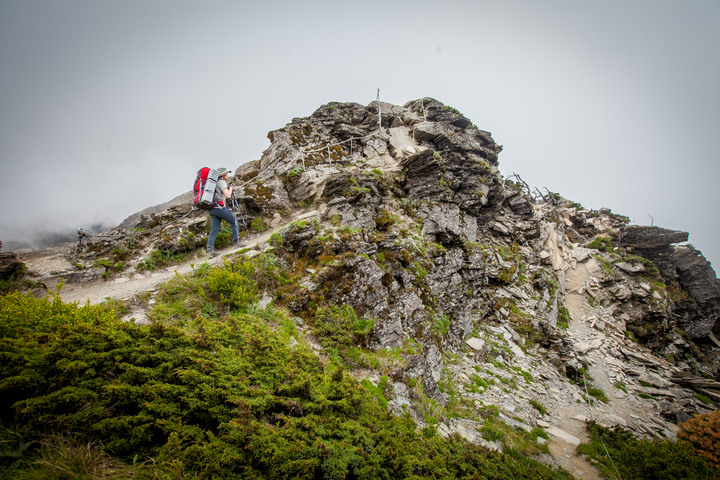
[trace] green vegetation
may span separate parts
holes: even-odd
[[[599,468],[604,477],[610,480],[627,479],[642,480],[649,479],[682,479],[687,480],[716,479],[719,471],[709,465],[706,460],[695,452],[690,444],[684,441],[673,442],[668,440],[652,439],[638,439],[630,432],[618,426],[611,429],[605,428],[593,422],[588,422],[588,428],[591,438],[590,442],[579,445],[577,451],[588,456],[592,462]],[[605,451],[606,446],[610,459]]]
[[[489,387],[489,383],[482,378],[475,374],[471,374],[469,379],[473,381],[465,385],[465,389],[473,393],[482,393]]]
[[[560,306],[558,309],[558,315],[557,326],[564,330],[568,329],[571,318],[569,311],[566,306]]]
[[[611,276],[616,276],[613,270],[613,263],[610,261],[604,258],[599,255],[594,255],[594,258],[599,262],[606,273]]]
[[[645,272],[652,277],[657,278],[661,278],[661,275],[659,269],[653,261],[637,255],[629,255],[620,260],[631,264],[642,264],[645,268]]]
[[[340,362],[318,356],[296,334],[294,323],[285,310],[259,310],[254,303],[261,288],[281,288],[287,277],[272,258],[262,256],[227,263],[217,269],[201,264],[192,274],[177,276],[158,293],[149,326],[120,322],[111,306],[64,304],[57,296],[44,300],[12,292],[0,298],[0,459],[4,478],[129,478],[148,479],[199,478],[496,478],[571,479],[567,473],[543,465],[510,448],[506,454],[491,453],[454,436],[446,440],[427,428],[419,433],[409,416],[395,417],[384,406],[389,380],[384,376],[378,385],[360,383],[343,370],[349,354],[372,328],[372,320],[357,317],[348,306],[319,310],[313,332],[323,340],[327,355],[336,349]]]
[[[284,174],[287,179],[291,181],[292,181],[296,180],[305,169],[305,168],[301,167],[297,167],[299,168],[289,170]]]
[[[376,367],[377,363],[368,353],[361,348],[366,345],[368,335],[371,331],[374,323],[372,319],[357,317],[354,311],[350,306],[345,305],[341,307],[332,306],[327,308],[318,308],[313,333],[319,340],[322,346],[334,355],[338,363],[348,366],[357,366]]]
[[[712,405],[713,403],[712,399],[706,395],[701,394],[697,394],[693,397],[708,405]]]
[[[136,269],[140,271],[151,271],[184,261],[188,254],[170,249],[158,250],[156,249],[151,251],[150,255],[136,264]],[[223,242],[216,242],[216,246],[217,246]],[[221,237],[219,233],[218,238]]]
[[[617,382],[613,385],[617,388],[622,391],[626,394],[628,394],[628,391],[625,384],[622,382]]]
[[[379,404],[383,407],[387,407],[388,403],[388,400],[385,396],[385,391],[388,386],[388,382],[389,380],[387,376],[382,376],[380,380],[379,385],[374,385],[371,381],[367,379],[363,379],[361,383],[375,398]]]
[[[434,313],[432,316],[432,331],[437,337],[441,338],[447,335],[449,328],[451,324],[451,321],[448,315],[442,312],[438,313]]]
[[[255,232],[264,232],[269,228],[266,223],[264,217],[255,217],[250,221],[249,229]],[[216,248],[220,248],[216,242]]]
[[[591,242],[587,245],[588,248],[595,249],[608,253],[615,253],[614,240],[609,237],[597,237]]]
[[[104,258],[95,261],[93,265],[95,267],[101,267],[106,269],[102,275],[103,278],[108,278],[112,273],[121,271],[125,267],[124,262],[120,261],[115,263],[108,259]]]
[[[4,294],[28,286],[29,282],[26,280],[22,280],[27,270],[25,263],[20,262],[20,264],[16,272],[15,272],[5,279],[0,279],[0,294]]]
[[[609,403],[609,400],[603,390],[595,387],[590,387],[592,388],[588,388],[588,394],[593,397],[596,398],[604,403]]]
[[[378,215],[374,218],[376,225],[377,230],[384,232],[388,231],[389,228],[398,221],[397,217],[386,210],[383,209],[378,212]]]
[[[533,399],[529,400],[530,405],[534,408],[542,415],[547,415],[547,411],[545,407],[539,402]]]
[[[492,441],[496,441],[502,444],[503,448],[515,453],[517,455],[535,455],[549,452],[547,445],[538,443],[537,438],[547,438],[548,434],[539,428],[526,430],[519,427],[512,427],[505,423],[499,416],[499,412],[487,411],[484,415],[483,427],[479,430],[481,435],[485,440]]]
[[[579,379],[579,383],[580,387],[587,391],[588,395],[597,399],[605,403],[609,403],[609,399],[606,395],[603,390],[593,386],[592,381],[594,381],[593,377],[589,375],[585,368],[580,368],[579,371],[580,378]],[[589,399],[588,398],[588,402],[591,403]]]

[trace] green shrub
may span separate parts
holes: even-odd
[[[371,381],[367,379],[363,379],[361,383],[376,399],[381,406],[387,407],[388,401],[384,393],[388,385],[388,380],[389,380],[387,376],[382,376],[379,385],[375,386]]]
[[[218,299],[220,303],[228,306],[232,309],[238,309],[242,308],[247,304],[255,300],[257,289],[253,277],[255,270],[254,264],[249,261],[241,261],[234,263],[227,263],[221,268],[211,270],[207,276],[207,283],[210,293]]]
[[[706,462],[704,458],[695,453],[691,445],[683,441],[673,442],[668,440],[652,439],[654,440],[636,438],[632,433],[618,426],[611,429],[603,427],[591,421],[588,425],[591,441],[578,446],[578,451],[588,456],[599,468],[605,478],[618,480],[618,471],[621,478],[638,480],[651,479],[671,480],[678,479],[690,480],[711,479],[717,478],[717,471]]]
[[[433,334],[440,338],[446,336],[449,330],[451,323],[450,317],[444,312],[438,313],[433,313],[432,318],[432,330]]]
[[[103,278],[107,278],[113,273],[118,272],[124,269],[124,261],[119,261],[115,263],[111,259],[102,258],[104,259],[99,259],[94,262],[93,267],[99,268],[101,267],[106,269],[102,275]]]
[[[612,238],[608,237],[597,237],[591,242],[587,245],[588,248],[595,249],[608,253],[615,253],[615,248],[613,244],[614,242]]]
[[[640,256],[634,255],[629,255],[621,260],[630,264],[634,264],[641,263],[645,268],[645,272],[652,277],[660,279],[662,278],[661,274],[657,266],[653,261]]]
[[[263,217],[256,217],[251,220],[250,224],[249,229],[256,232],[262,232],[267,231],[268,227]]]
[[[374,320],[363,317],[357,317],[353,308],[347,305],[341,306],[332,306],[325,308],[318,308],[315,319],[313,333],[319,340],[323,347],[335,351],[345,364],[353,366],[368,366],[368,358],[358,347],[366,346],[367,338],[374,325]]]
[[[591,396],[596,398],[604,403],[609,403],[609,400],[603,390],[595,387],[590,387],[592,388],[588,388],[588,394]]]
[[[99,472],[62,463],[64,449],[74,459],[88,458],[87,465],[100,461],[126,478],[359,478],[469,478],[570,479],[570,475],[516,454],[493,454],[456,436],[449,438],[418,432],[410,416],[393,417],[375,395],[337,365],[323,361],[306,344],[289,342],[283,320],[266,313],[255,315],[246,308],[228,309],[237,302],[236,287],[274,267],[269,259],[198,270],[195,274],[175,277],[156,297],[157,307],[173,314],[158,315],[150,326],[122,322],[108,305],[64,304],[59,298],[39,299],[14,293],[0,297],[0,433],[1,475],[10,478],[112,478],[110,469]],[[325,313],[330,335],[340,335],[340,325],[352,326],[353,335],[364,336],[371,326],[346,308]],[[35,470],[44,460],[69,471],[54,477],[45,469],[37,475]],[[73,439],[64,446],[41,447],[40,442],[52,437]],[[211,319],[193,307],[204,305],[206,311],[224,312]],[[86,458],[76,448],[90,449]],[[339,336],[334,341],[340,346],[346,343]]]
[[[547,415],[547,411],[545,407],[539,402],[533,399],[529,400],[530,405],[534,408],[542,415]]]
[[[608,275],[612,276],[616,276],[613,270],[613,263],[610,261],[604,258],[599,255],[594,255],[593,257],[600,263],[603,269]]]
[[[560,306],[558,309],[558,318],[557,323],[558,327],[565,330],[569,328],[569,324],[571,320],[571,317],[568,308],[564,306]]]
[[[137,263],[136,269],[140,271],[151,271],[181,262],[187,257],[187,252],[180,252],[170,249],[162,249],[164,250],[153,249],[148,257]]]
[[[15,265],[14,270],[12,273],[5,271],[6,278],[0,279],[0,295],[29,286],[31,282],[22,280],[27,272],[27,265],[19,261]],[[0,242],[0,247],[2,247],[2,242]]]

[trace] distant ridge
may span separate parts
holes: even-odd
[[[185,205],[191,205],[192,201],[192,192],[188,191],[178,196],[167,202],[146,208],[129,216],[118,225],[117,228],[124,229],[131,229],[138,223],[143,215],[148,215],[162,212],[170,208]]]

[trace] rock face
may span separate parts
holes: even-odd
[[[706,339],[718,325],[720,293],[714,271],[700,253],[685,244],[689,234],[655,227],[628,226],[628,219],[604,209],[592,212],[553,193],[534,197],[524,182],[503,178],[497,167],[501,146],[459,112],[427,97],[400,106],[384,104],[331,103],[268,134],[271,144],[260,159],[243,165],[235,171],[242,214],[251,240],[267,228],[269,241],[257,246],[299,275],[293,291],[265,293],[296,316],[297,322],[312,325],[320,309],[349,304],[358,316],[372,319],[373,327],[362,347],[401,358],[381,372],[393,381],[390,406],[404,412],[408,405],[464,406],[474,412],[461,419],[446,415],[437,427],[441,434],[457,433],[486,445],[478,418],[485,405],[497,405],[508,424],[519,422],[518,428],[545,424],[553,436],[574,443],[581,433],[571,420],[587,414],[586,395],[579,387],[589,376],[611,397],[609,407],[598,406],[593,416],[606,424],[621,424],[641,434],[673,435],[674,422],[708,408],[668,378],[679,371],[717,377],[720,354]],[[149,210],[74,252],[86,269],[104,259],[111,260],[104,274],[115,275],[202,247],[206,237],[206,214],[190,210],[189,204]],[[419,407],[411,411],[420,425],[435,415]]]
[[[5,281],[11,281],[16,278],[20,278],[24,274],[25,268],[23,263],[18,258],[17,254],[10,252],[0,252],[0,280]],[[2,248],[2,243],[0,240],[0,251]]]
[[[0,252],[0,280],[9,280],[21,276],[24,271],[23,265],[16,254],[11,252]]]
[[[663,281],[668,284],[678,283],[683,292],[687,294],[675,302],[675,313],[678,324],[693,338],[701,338],[707,336],[714,328],[720,315],[720,291],[714,270],[702,254],[689,245],[675,246],[688,240],[688,233],[655,227],[628,227],[621,233],[620,245],[638,253],[653,262],[659,268]]]

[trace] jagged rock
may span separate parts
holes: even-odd
[[[10,252],[0,252],[0,280],[5,280],[18,279],[24,272],[24,265],[18,258],[17,254]]]
[[[675,281],[677,277],[673,260],[674,251],[671,245],[687,241],[689,236],[687,232],[673,230],[652,226],[630,226],[623,229],[619,241],[619,245],[636,251],[641,255],[651,260],[656,264],[664,278],[669,282]]]
[[[716,276],[710,264],[701,253],[690,246],[683,246],[675,249],[674,261],[678,275],[678,281],[687,292],[697,305],[700,315],[690,316],[688,311],[682,313],[683,318],[680,324],[692,338],[700,338],[708,335],[713,329],[720,317],[720,289],[716,280]],[[720,329],[720,323],[716,328]]]
[[[626,273],[633,274],[644,272],[646,270],[644,266],[640,263],[636,264],[632,264],[625,262],[619,262],[614,265],[621,270]]]
[[[673,382],[677,384],[690,386],[700,392],[711,396],[717,400],[720,400],[720,382],[710,379],[702,377],[685,372],[675,372],[670,379]]]
[[[687,242],[689,234],[685,232],[673,230],[652,226],[629,226],[624,229],[621,235],[620,241],[620,245],[634,247],[641,250],[663,249],[673,244]]]
[[[460,245],[465,241],[469,241],[474,242],[476,239],[477,221],[474,217],[464,214],[457,205],[452,205],[446,206],[434,205],[424,206],[420,214],[424,221],[422,233],[427,236],[431,240],[446,246]]]

